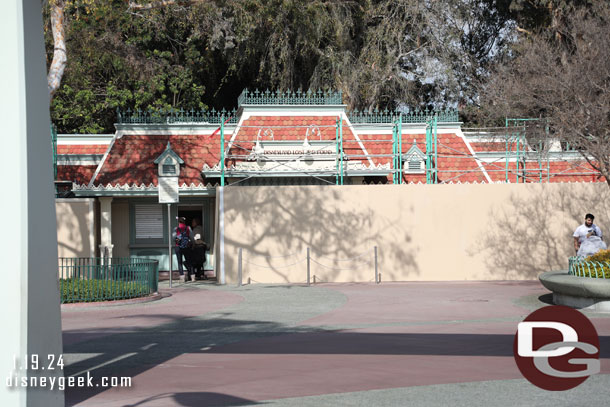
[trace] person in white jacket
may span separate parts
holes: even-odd
[[[594,215],[589,213],[585,215],[585,222],[576,228],[573,235],[574,241],[574,248],[578,255],[587,255],[594,254],[590,251],[598,251],[606,248],[603,239],[602,231],[598,226],[594,224]],[[587,241],[587,246],[593,246],[585,251],[588,253],[580,253],[584,251],[580,249],[585,241]]]

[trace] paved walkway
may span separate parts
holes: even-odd
[[[239,405],[320,406],[324,405],[373,406],[497,406],[608,406],[610,382],[610,317],[589,314],[600,335],[602,372],[575,389],[558,393],[539,390],[523,379],[514,362],[512,346],[517,323],[533,310],[545,305],[547,291],[537,282],[475,282],[354,284],[324,284],[310,287],[250,285],[239,288],[197,283],[176,286],[171,292],[172,296],[155,302],[123,306],[71,308],[62,310],[66,375],[80,375],[89,370],[95,383],[105,376],[132,376],[132,388],[66,388],[66,405],[99,406],[235,406]]]

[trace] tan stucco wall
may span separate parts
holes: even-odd
[[[57,238],[58,240],[58,257],[94,257],[95,253],[95,199],[91,198],[80,198],[76,199],[56,199]]]
[[[311,275],[322,281],[374,281],[373,247],[378,246],[378,265],[383,281],[476,280],[534,279],[540,272],[566,268],[568,256],[573,255],[572,231],[582,222],[585,212],[596,214],[596,222],[605,233],[610,233],[609,189],[605,183],[595,184],[513,184],[401,185],[258,187],[225,187],[225,215],[226,281],[230,284],[237,282],[238,248],[243,248],[243,279],[267,283],[302,282],[306,280],[306,247],[312,249]],[[362,256],[352,261],[342,260]]]
[[[112,226],[112,233],[113,255],[115,257],[129,257],[130,253],[129,248],[130,235],[129,224],[129,205],[128,201],[113,200],[111,208]]]

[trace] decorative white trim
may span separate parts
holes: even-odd
[[[336,172],[337,168],[335,163],[323,166],[313,168],[298,166],[298,162],[291,162],[285,165],[274,166],[273,170],[255,169],[256,162],[244,162],[225,167],[225,176],[229,176],[228,172],[238,172],[260,174],[295,173],[301,173],[314,174],[318,172]],[[359,162],[347,162],[347,166],[346,171],[355,172],[369,172],[374,171],[389,172],[391,169],[389,163],[385,164],[366,164]],[[204,163],[202,172],[207,175],[216,175],[220,174],[220,165],[218,164],[211,167]]]
[[[470,155],[474,158],[477,165],[479,169],[483,174],[488,183],[492,183],[493,182],[486,169],[482,164],[481,160],[477,157],[477,155],[467,139],[466,138],[460,128],[456,133],[457,136],[460,137],[468,149],[470,153]]]
[[[214,124],[202,123],[198,125],[194,124],[169,124],[164,123],[160,124],[114,124],[117,129],[116,135],[120,140],[123,136],[136,135],[158,135],[167,136],[194,135],[209,136],[219,129],[220,124]],[[233,133],[238,126],[234,124],[225,124],[225,133]]]
[[[339,116],[340,114],[345,112],[347,105],[275,105],[271,106],[267,105],[249,105],[241,105],[241,109],[243,109],[241,117],[245,120],[253,116],[271,116],[275,117],[282,116],[300,116],[304,115],[311,116]]]
[[[112,184],[92,186],[90,185],[84,185],[73,183],[73,191],[109,192],[157,192],[159,187],[152,183],[148,184],[118,184],[112,185]],[[214,190],[215,186],[210,183],[206,184],[201,183],[197,184],[193,183],[189,184],[184,183],[179,186],[179,191],[187,192],[188,191]]]
[[[228,143],[223,153],[222,151],[223,157],[225,157],[226,159],[227,153],[231,148],[234,142],[236,137],[239,132],[244,120],[244,114],[242,113],[239,120],[237,125],[232,133],[231,137]],[[220,157],[218,163],[219,165],[220,163]]]
[[[112,139],[109,145],[93,175],[88,185],[93,187],[94,182],[102,168],[119,134],[119,132],[118,131]]]
[[[57,145],[108,145],[111,141],[115,134],[57,134]]]
[[[359,136],[353,127],[351,122],[349,119],[348,115],[343,110],[342,115],[342,116],[350,129],[355,139],[357,140],[358,144],[368,160],[370,165],[374,165],[373,161],[371,159],[367,150],[364,146],[362,141],[360,140]]]
[[[103,158],[103,154],[57,154],[57,165],[98,165]]]

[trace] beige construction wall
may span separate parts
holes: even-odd
[[[307,276],[306,249],[311,251],[311,273],[318,281],[339,282],[365,282],[374,280],[374,246],[378,246],[378,267],[384,281],[482,280],[535,279],[540,272],[567,268],[567,258],[574,254],[572,234],[587,212],[596,214],[596,222],[605,233],[610,233],[609,189],[606,183],[593,184],[503,184],[409,185],[245,187],[225,187],[225,239],[226,283],[236,283],[238,270],[238,249],[243,248],[243,280],[266,283],[304,282]]]
[[[58,257],[95,257],[95,199],[91,198],[81,198],[73,199],[56,199],[57,238],[58,242]]]

